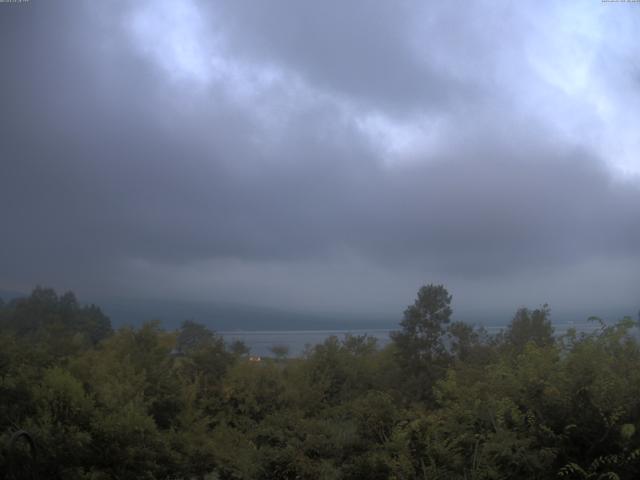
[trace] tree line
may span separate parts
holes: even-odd
[[[231,344],[199,322],[185,321],[177,331],[165,331],[157,321],[115,330],[98,306],[82,306],[73,294],[38,287],[27,297],[0,304],[0,478],[95,479],[508,479],[636,479],[640,474],[640,345],[637,338],[637,322],[626,316],[613,326],[602,323],[592,332],[555,335],[548,306],[518,309],[509,325],[496,336],[466,323],[452,321],[451,296],[442,285],[423,286],[384,349],[370,336],[331,337],[321,344],[309,347],[301,357],[287,358],[285,352],[259,362],[250,362],[248,349],[240,341]]]

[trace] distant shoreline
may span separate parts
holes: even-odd
[[[331,336],[335,336],[341,339],[347,335],[365,335],[376,339],[379,346],[383,347],[391,341],[389,334],[399,328],[354,328],[350,329],[312,329],[306,330],[302,329],[288,330],[223,330],[215,332],[229,342],[241,341],[249,347],[251,354],[266,357],[272,356],[271,348],[275,346],[284,346],[288,348],[290,357],[297,357],[303,354],[307,346],[314,346],[322,343]],[[560,336],[566,333],[570,328],[574,328],[579,333],[586,333],[594,331],[601,327],[595,322],[568,323],[564,322],[553,325],[556,335]],[[482,327],[490,334],[496,334],[505,329],[507,325],[492,325]]]

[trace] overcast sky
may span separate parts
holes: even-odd
[[[437,1],[207,1],[149,0],[100,2],[32,0],[21,4],[0,4],[0,289],[30,290],[36,283],[71,290],[86,298],[132,297],[222,301],[317,312],[400,313],[423,283],[444,283],[454,295],[454,309],[505,309],[550,303],[552,308],[625,309],[635,315],[640,302],[640,3],[558,2]]]

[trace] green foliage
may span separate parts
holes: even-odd
[[[289,354],[289,347],[286,345],[273,345],[270,349],[276,358],[280,360],[284,360]]]
[[[81,307],[72,294],[57,296],[52,290],[37,288],[28,299],[0,305],[0,479],[33,471],[43,478],[60,479],[455,479],[634,479],[640,477],[640,368],[640,348],[634,320],[627,318],[584,335],[573,332],[555,339],[547,308],[519,310],[504,334],[494,339],[481,330],[460,322],[451,322],[451,297],[443,286],[423,286],[388,347],[379,348],[375,339],[365,336],[332,337],[308,350],[302,358],[288,358],[282,350],[277,359],[249,362],[245,345],[226,346],[220,335],[190,320],[174,332],[163,331],[157,322],[112,331],[97,307]],[[34,440],[35,462],[27,442],[11,443],[20,431],[27,431]]]
[[[409,381],[406,388],[414,395],[421,399],[431,399],[431,390],[434,383],[444,374],[449,360],[449,356],[445,344],[446,327],[450,320],[452,312],[450,305],[452,297],[443,285],[428,285],[421,288],[414,303],[405,310],[403,319],[400,323],[402,330],[392,333],[391,337],[396,346],[397,358],[400,365]]]
[[[522,351],[530,341],[540,347],[548,346],[554,344],[553,328],[550,321],[550,310],[546,304],[542,308],[531,311],[526,308],[520,308],[517,312],[507,330],[506,335],[506,342],[517,351]]]
[[[218,344],[221,340],[220,338],[215,336],[206,326],[190,320],[188,320],[183,322],[180,328],[176,343],[177,350],[183,353],[188,353],[209,348]]]

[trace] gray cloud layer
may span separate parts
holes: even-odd
[[[101,5],[76,2],[5,5],[0,12],[0,56],[3,66],[0,123],[0,211],[4,224],[0,263],[0,287],[27,288],[38,281],[95,295],[163,295],[176,298],[204,298],[319,310],[396,311],[409,301],[420,283],[446,281],[459,298],[486,308],[545,302],[637,308],[640,297],[640,204],[638,143],[640,89],[634,28],[640,27],[640,9],[602,4],[495,8],[486,3],[358,2],[118,2]]]

